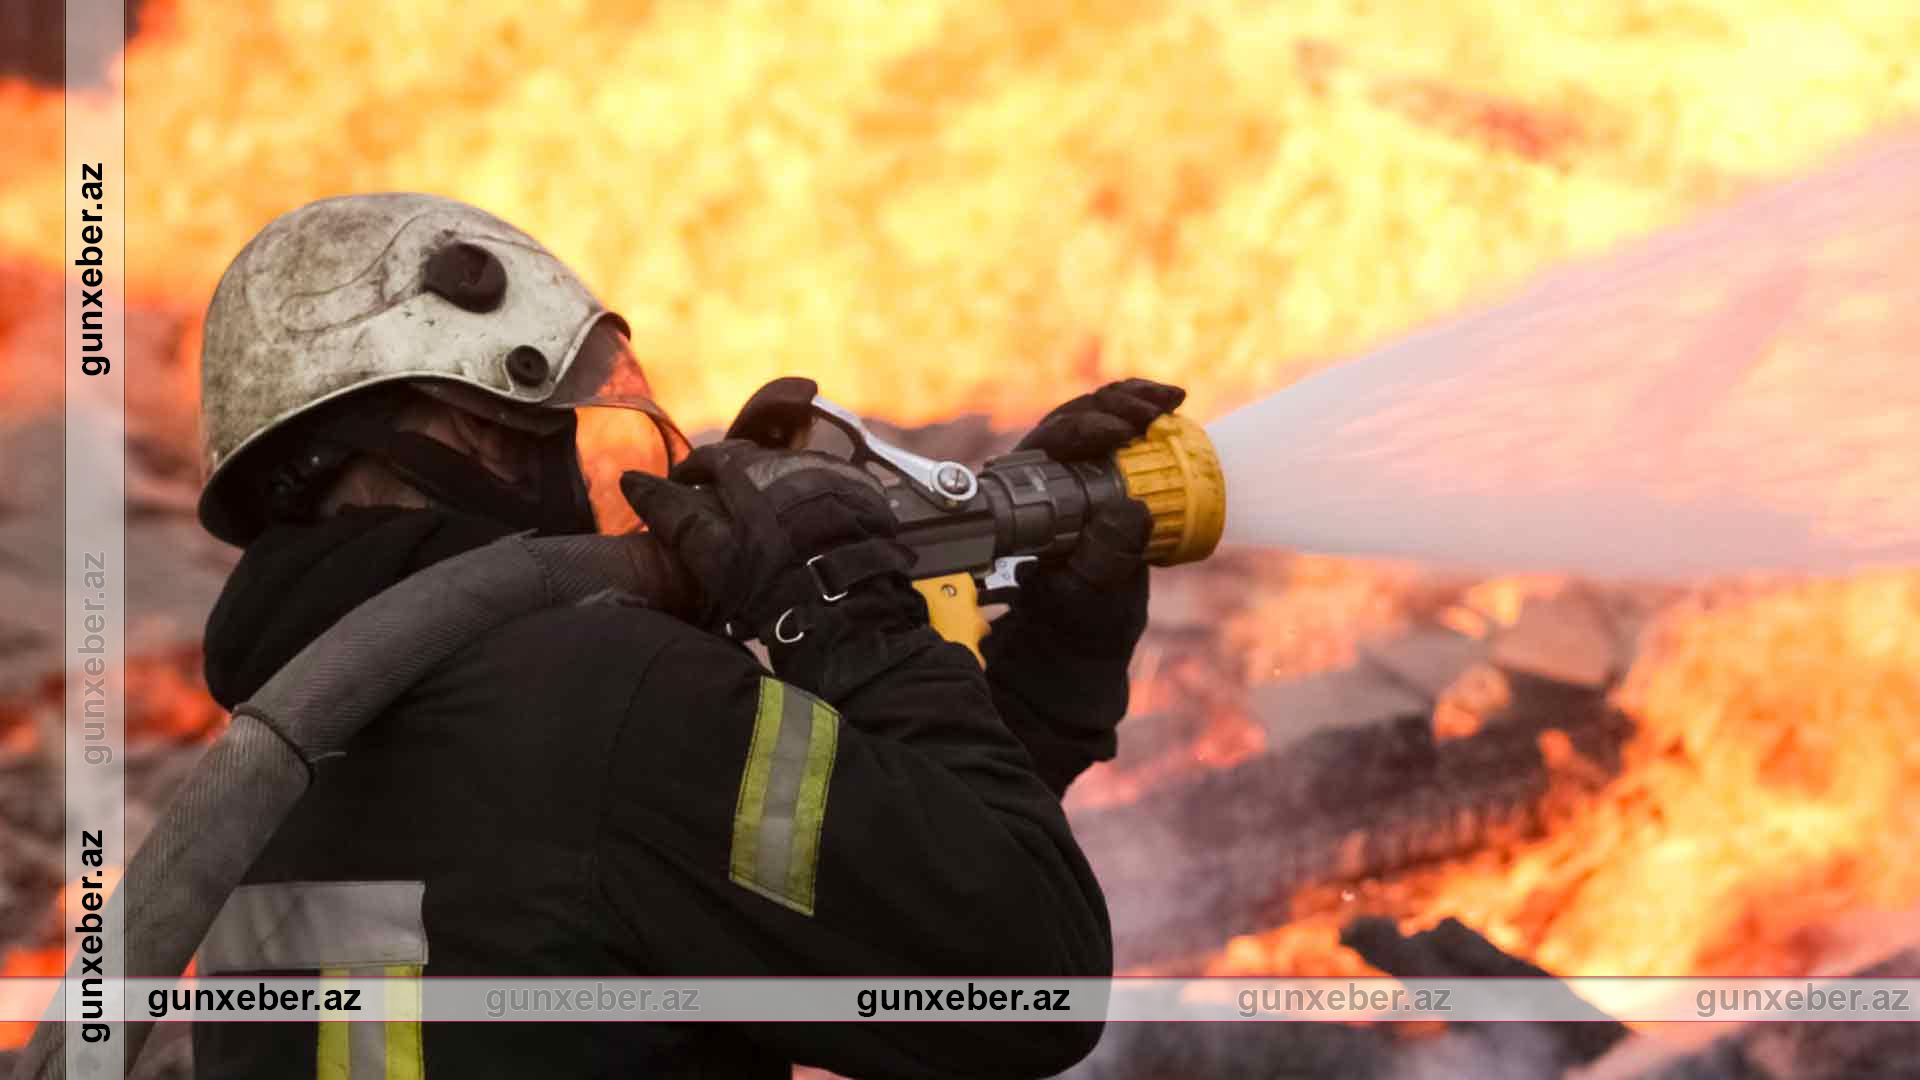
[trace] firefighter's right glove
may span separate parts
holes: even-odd
[[[896,523],[878,482],[863,470],[841,459],[814,452],[768,449],[743,439],[730,439],[697,449],[666,478],[631,472],[622,476],[622,492],[651,531],[686,567],[705,597],[698,618],[707,628],[742,638],[758,637],[781,677],[831,702],[925,644],[930,631],[924,602],[908,581],[913,553],[895,540]]]

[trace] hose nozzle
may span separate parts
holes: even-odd
[[[1165,567],[1204,559],[1213,552],[1223,532],[1226,509],[1225,482],[1217,452],[1202,426],[1187,417],[1169,413],[1155,420],[1144,436],[1115,452],[1114,463],[1128,496],[1145,504],[1153,516],[1153,527],[1147,550],[1148,562]]]

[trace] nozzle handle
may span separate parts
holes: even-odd
[[[775,379],[762,386],[743,406],[726,433],[727,439],[747,439],[770,449],[796,449],[803,445],[814,418],[813,403],[818,393],[817,383],[809,378],[789,376]]]

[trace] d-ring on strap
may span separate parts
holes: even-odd
[[[805,565],[812,578],[822,600],[830,604],[843,599],[853,587],[867,580],[890,573],[905,572],[912,564],[913,558],[909,550],[892,540],[875,538],[845,545],[807,559]]]

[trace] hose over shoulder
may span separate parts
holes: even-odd
[[[236,711],[256,713],[296,744],[310,763],[344,752],[348,740],[431,669],[477,636],[535,610],[571,604],[610,589],[634,596],[654,606],[676,611],[685,592],[676,567],[649,536],[575,536],[541,539],[510,536],[417,573],[360,606],[293,658]]]
[[[361,604],[303,649],[234,713],[232,722],[180,789],[130,863],[108,906],[123,914],[127,978],[172,978],[183,970],[225,902],[308,787],[315,762],[344,754],[351,739],[426,674],[476,638],[534,611],[573,604],[613,589],[670,614],[686,611],[690,591],[683,574],[649,535],[544,538],[511,536],[427,568]],[[14,1075],[21,1080],[65,1077],[64,1024],[51,1013],[38,1027]],[[150,1033],[150,1024],[128,1022],[124,1058],[131,1069]]]

